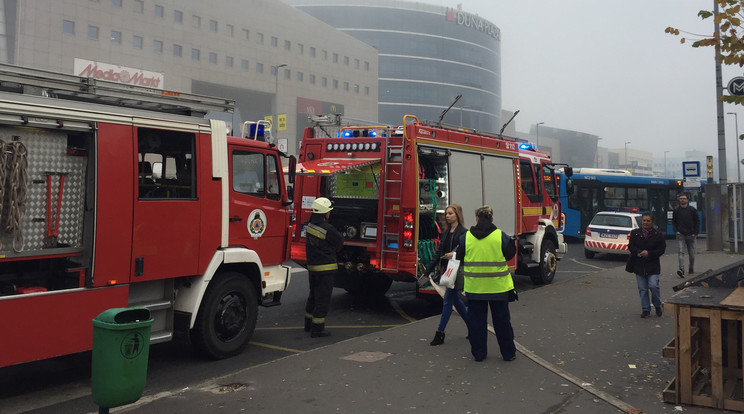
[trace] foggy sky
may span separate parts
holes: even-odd
[[[600,147],[623,148],[626,141],[630,141],[629,147],[653,152],[659,159],[667,149],[667,157],[683,157],[686,150],[700,150],[709,155],[718,156],[718,137],[715,92],[714,48],[691,48],[690,43],[680,44],[679,38],[663,33],[667,26],[705,35],[713,33],[712,19],[702,20],[696,14],[702,8],[712,9],[713,1],[673,0],[634,0],[612,1],[582,0],[464,0],[449,2],[430,0],[434,4],[455,8],[459,2],[463,10],[484,17],[501,28],[502,66],[502,105],[505,110],[521,110],[515,121],[518,131],[529,132],[531,124],[545,121],[545,126],[576,130],[601,136]],[[724,115],[726,129],[727,159],[729,178],[733,178],[736,153],[734,115]],[[740,134],[744,132],[744,108],[724,103],[724,112],[738,112]],[[723,87],[733,76],[742,76],[742,68],[723,67]]]

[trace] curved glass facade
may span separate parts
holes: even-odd
[[[400,125],[404,114],[414,114],[420,119],[437,120],[458,94],[463,96],[442,120],[447,123],[480,130],[498,132],[501,127],[500,31],[494,24],[473,14],[443,7],[403,1],[378,1],[371,5],[359,0],[324,1],[322,5],[302,0],[284,0],[289,4],[338,29],[378,49],[379,53],[379,122]]]

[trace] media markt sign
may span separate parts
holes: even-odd
[[[164,74],[139,69],[75,58],[74,61],[74,74],[77,76],[86,77],[113,82],[129,85],[148,87],[158,89],[164,89]]]

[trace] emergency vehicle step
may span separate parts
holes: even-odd
[[[169,341],[173,339],[173,333],[169,331],[157,331],[155,332],[151,332],[150,337],[150,343],[159,343]]]

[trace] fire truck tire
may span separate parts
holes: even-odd
[[[242,352],[246,346],[254,331],[257,321],[257,313],[258,301],[255,289],[245,277],[235,272],[228,272],[218,276],[208,288],[202,301],[195,323],[190,335],[192,343],[199,354],[207,358],[216,359],[222,359],[234,356]]]
[[[584,252],[585,256],[585,257],[590,259],[594,257],[596,253],[597,252],[591,251],[585,248]]]
[[[530,275],[532,282],[536,285],[550,284],[553,280],[556,272],[557,264],[557,257],[554,243],[550,240],[543,240],[540,253],[540,262],[538,267],[533,269]]]

